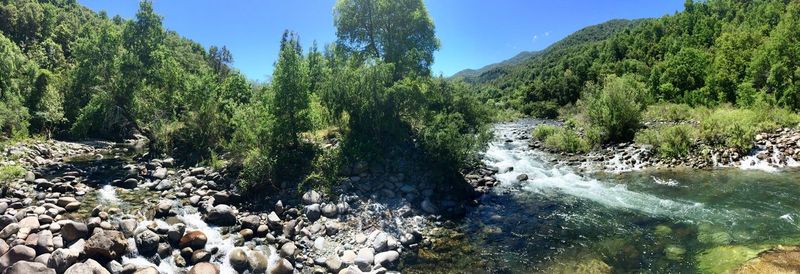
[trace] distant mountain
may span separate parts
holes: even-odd
[[[607,39],[622,30],[629,29],[644,22],[646,19],[629,20],[623,19],[615,19],[600,24],[587,27],[577,31],[541,51],[525,51],[507,60],[497,63],[488,65],[476,70],[474,69],[465,69],[453,75],[451,79],[462,79],[467,82],[476,83],[485,83],[507,74],[510,68],[522,66],[530,62],[536,62],[534,60],[549,59],[554,57],[564,50]]]
[[[540,53],[540,51],[523,51],[511,58],[497,63],[487,65],[478,69],[465,69],[454,74],[449,78],[456,79],[470,79],[475,78],[485,72],[498,67],[514,65],[523,62]]]

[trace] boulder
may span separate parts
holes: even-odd
[[[5,270],[4,274],[57,274],[54,270],[49,268],[42,263],[25,261],[18,261]]]
[[[267,271],[268,263],[268,256],[263,253],[263,252],[255,250],[256,251],[251,251],[247,253],[248,264],[250,269],[253,273],[264,273]]]
[[[389,235],[388,234],[384,232],[379,232],[373,241],[372,244],[373,249],[377,252],[382,252],[388,250],[388,239]]]
[[[86,239],[90,233],[86,224],[72,221],[68,221],[62,225],[61,230],[62,237],[68,244],[78,239]]]
[[[182,248],[190,247],[191,249],[196,250],[205,248],[208,239],[206,235],[201,231],[191,231],[182,236],[179,242],[179,247]]]
[[[189,270],[188,274],[219,274],[220,270],[218,266],[212,263],[206,262],[202,262],[195,265]]]
[[[234,248],[229,254],[229,261],[232,267],[237,271],[242,272],[249,267],[248,260],[248,256],[242,248]]]
[[[68,268],[64,274],[110,274],[110,272],[97,262],[89,258],[85,263],[79,263],[75,264]]]
[[[523,173],[524,174],[520,174],[516,177],[517,181],[523,182],[521,181],[527,181],[529,179],[528,175]]]
[[[54,250],[53,233],[49,230],[43,230],[39,232],[37,241],[36,246],[36,250],[38,254],[50,253]]]
[[[0,269],[4,269],[9,267],[19,261],[33,261],[36,256],[36,251],[32,248],[22,245],[16,245],[0,257]]]
[[[302,198],[302,202],[307,205],[316,204],[320,203],[322,198],[320,193],[314,190],[311,190],[303,194]]]
[[[149,256],[155,254],[158,248],[159,239],[159,235],[152,231],[148,229],[143,231],[135,236],[135,242],[139,253],[145,256]]]
[[[76,250],[64,248],[61,248],[54,251],[51,255],[47,262],[47,266],[56,270],[57,273],[64,273],[70,266],[75,264],[78,260],[80,255]]]
[[[20,229],[20,228],[19,224],[15,223],[11,223],[7,225],[1,230],[0,231],[0,238],[5,239],[6,239],[13,235],[17,234],[17,233]]]
[[[268,269],[267,273],[272,274],[289,274],[293,273],[294,269],[294,268],[290,262],[286,259],[279,259],[279,260],[269,266]]]
[[[382,252],[375,255],[374,259],[374,263],[377,267],[379,265],[385,267],[390,268],[395,266],[399,260],[400,256],[399,252],[392,250],[390,251]]]
[[[268,214],[267,219],[267,225],[272,229],[280,229],[282,226],[282,222],[278,215],[273,211]]]
[[[89,239],[85,242],[84,251],[88,257],[102,261],[117,260],[127,253],[128,243],[124,236],[121,232],[110,230],[97,229]]]
[[[255,231],[258,227],[260,224],[261,218],[257,215],[248,215],[250,216],[243,217],[241,220],[241,225],[243,228],[247,228],[251,229]]]
[[[337,206],[333,204],[325,204],[321,209],[322,215],[328,218],[334,218],[337,216],[338,210]]]
[[[319,219],[321,215],[321,212],[319,204],[313,204],[306,206],[304,209],[306,216],[310,222],[313,222]]]
[[[292,257],[296,254],[297,250],[296,246],[293,242],[284,243],[282,247],[281,245],[280,253],[281,257],[287,258],[291,258]]]
[[[215,206],[211,208],[206,216],[206,222],[216,225],[223,226],[231,226],[236,224],[236,217],[233,208],[227,205],[221,204]]]

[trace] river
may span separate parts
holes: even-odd
[[[420,251],[419,256],[406,260],[405,272],[416,273],[577,273],[631,272],[660,273],[721,273],[732,269],[760,252],[778,244],[800,244],[800,173],[796,170],[767,171],[735,168],[721,168],[710,170],[635,171],[620,173],[596,172],[579,172],[553,161],[555,156],[529,148],[527,140],[508,138],[522,131],[529,132],[539,121],[524,120],[495,126],[496,139],[489,144],[484,156],[485,163],[500,170],[497,179],[503,183],[482,198],[481,205],[471,210],[464,219],[454,223],[451,229],[444,230],[432,249]],[[519,183],[517,176],[524,173],[531,178]]]

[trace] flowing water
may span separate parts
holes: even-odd
[[[482,204],[435,241],[433,250],[421,250],[419,256],[406,261],[405,271],[415,273],[527,273],[536,272],[559,273],[589,272],[598,273],[609,271],[620,273],[715,273],[727,271],[761,251],[778,244],[800,244],[800,172],[793,170],[774,172],[728,168],[708,170],[638,171],[622,173],[602,173],[582,174],[552,161],[553,155],[529,149],[526,140],[505,141],[514,133],[531,129],[538,121],[529,120],[495,126],[497,140],[491,143],[485,154],[485,163],[502,171],[496,178],[503,183],[482,199]],[[523,172],[531,178],[519,183],[516,177]]]

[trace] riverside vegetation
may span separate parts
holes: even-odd
[[[142,1],[133,20],[92,12],[73,0],[0,0],[0,273],[244,273],[531,272],[593,273],[659,271],[676,272],[781,271],[800,263],[781,264],[796,254],[796,233],[792,207],[800,204],[785,183],[796,181],[796,174],[770,175],[736,172],[733,180],[717,167],[739,166],[775,170],[798,165],[800,149],[800,1],[686,1],[684,11],[656,19],[616,20],[585,28],[539,52],[525,52],[507,61],[446,78],[431,76],[432,55],[441,46],[422,0],[340,0],[333,6],[337,40],[324,46],[301,44],[300,34],[285,30],[270,82],[253,82],[231,66],[234,56],[223,46],[205,47],[164,28],[150,1]],[[648,167],[676,168],[704,169],[697,178],[649,171]],[[702,187],[708,181],[747,189],[735,195]],[[603,172],[637,171],[605,180]],[[764,181],[762,188],[750,189],[744,180]],[[523,120],[499,123],[526,116],[559,120]],[[760,206],[768,198],[778,199],[779,206]],[[628,232],[626,240],[605,232]],[[676,184],[694,191],[678,191]]]

